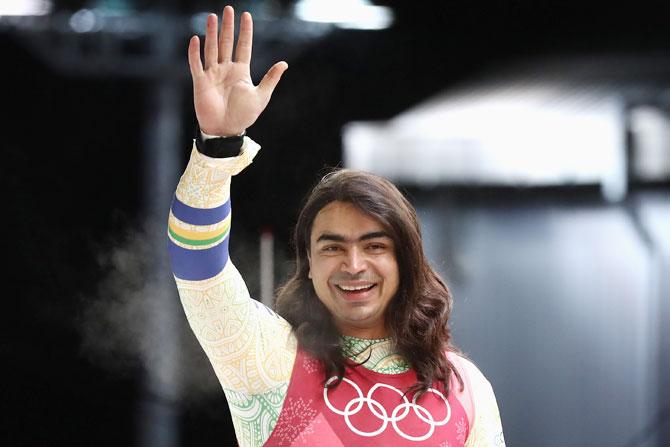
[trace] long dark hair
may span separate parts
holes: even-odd
[[[451,374],[455,374],[462,388],[463,382],[459,374],[445,355],[445,351],[456,351],[451,342],[451,333],[447,324],[452,307],[452,296],[446,284],[429,264],[423,249],[420,229],[415,209],[390,181],[370,173],[345,169],[338,169],[326,175],[313,189],[307,198],[296,223],[293,238],[296,255],[295,273],[279,290],[275,308],[292,326],[301,348],[323,362],[327,379],[335,373],[341,380],[344,374],[346,360],[342,355],[339,335],[328,310],[317,297],[311,281],[308,277],[310,240],[313,223],[320,210],[331,202],[338,201],[350,203],[368,215],[378,220],[394,241],[400,277],[399,290],[386,309],[385,322],[397,352],[410,362],[416,372],[418,382],[407,391],[424,393],[436,381],[442,383],[447,393]]]

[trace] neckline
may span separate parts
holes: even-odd
[[[393,341],[390,337],[375,339],[364,339],[345,335],[341,335],[341,350],[351,367],[360,366],[371,372],[384,375],[392,375],[405,373],[412,368],[408,361],[396,352]]]

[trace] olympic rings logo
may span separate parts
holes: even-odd
[[[329,409],[335,413],[343,416],[349,429],[360,436],[371,437],[378,435],[385,430],[390,422],[397,434],[408,440],[415,441],[422,441],[431,437],[437,427],[447,424],[451,416],[451,409],[447,400],[440,391],[430,388],[426,391],[441,397],[446,408],[446,415],[441,421],[436,421],[432,414],[424,407],[416,403],[416,394],[411,401],[399,390],[389,384],[377,383],[368,391],[367,396],[363,396],[362,390],[350,379],[343,378],[343,381],[350,385],[355,389],[357,396],[349,401],[342,410],[335,408],[330,401],[328,395],[328,386],[338,378],[334,375],[326,383],[323,393],[324,400]],[[360,430],[351,423],[351,416],[357,414],[362,408],[365,403],[369,411],[382,421],[381,426],[374,431],[368,432]],[[427,432],[420,436],[413,436],[406,433],[398,426],[398,422],[408,416],[411,408],[415,415],[429,427]],[[396,406],[389,416],[387,411],[382,404],[372,398],[375,391],[380,388],[387,388],[397,393],[402,398],[403,402]]]

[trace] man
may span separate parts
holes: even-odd
[[[239,446],[475,446],[504,445],[499,413],[490,384],[472,363],[457,354],[451,344],[447,322],[451,308],[451,297],[445,284],[428,264],[423,251],[418,222],[413,208],[391,182],[371,174],[348,170],[332,172],[315,187],[300,214],[295,231],[296,273],[278,293],[277,314],[249,297],[244,281],[227,257],[230,228],[230,179],[251,163],[260,147],[244,135],[265,107],[288,64],[278,61],[255,87],[249,76],[252,40],[252,19],[248,13],[242,14],[238,41],[233,59],[234,11],[229,5],[223,10],[222,29],[217,38],[217,16],[208,16],[203,67],[197,35],[190,40],[189,63],[193,79],[195,108],[200,130],[191,158],[178,186],[169,219],[169,244],[174,274],[189,323],[208,356],[227,397]]]

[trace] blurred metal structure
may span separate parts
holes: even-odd
[[[150,11],[138,11],[131,0],[102,0],[85,2],[87,6],[74,12],[60,11],[52,7],[52,2],[42,0],[31,4],[6,4],[4,10],[0,7],[0,33],[9,33],[53,72],[72,77],[115,78],[135,79],[147,83],[149,94],[146,115],[142,161],[144,178],[142,196],[144,218],[157,228],[165,221],[182,162],[180,158],[182,134],[181,111],[183,96],[191,83],[186,54],[187,43],[191,34],[204,34],[207,12],[188,14],[179,13],[174,0],[161,2],[160,7]],[[158,363],[145,361],[145,391],[138,404],[138,445],[145,447],[174,447],[179,445],[179,406],[174,402],[179,343],[175,320],[183,317],[178,298],[166,296],[161,300],[151,300],[159,305],[149,311],[153,321],[147,321],[147,343],[156,342]],[[251,78],[258,81],[279,55],[290,62],[302,49],[317,42],[336,27],[335,23],[305,21],[294,17],[292,8],[282,9],[281,4],[270,1],[239,2],[254,15],[254,53]],[[155,247],[156,271],[152,273],[162,283],[173,282],[166,265],[163,233],[156,231],[156,238],[150,243]],[[271,250],[271,239],[265,238],[263,256],[264,301],[270,306],[273,289]]]
[[[269,308],[273,308],[273,304],[275,288],[274,271],[274,233],[269,229],[263,229],[260,234],[259,253],[260,277],[260,301]]]
[[[386,122],[353,122],[343,132],[345,167],[369,170],[416,188],[414,194],[429,257],[449,280],[457,300],[453,322],[456,343],[491,377],[500,404],[507,438],[511,446],[614,445],[623,447],[667,445],[670,420],[670,330],[669,282],[670,235],[670,54],[602,55],[532,61],[521,67],[508,67],[434,97]],[[599,186],[600,197],[586,192]]]
[[[203,34],[208,13],[221,11],[206,11],[190,14],[179,12],[175,0],[161,1],[159,7],[149,10],[138,10],[132,0],[92,0],[80,2],[85,6],[75,11],[67,11],[54,7],[54,2],[41,0],[30,3],[26,2],[0,5],[0,33],[9,34],[54,73],[77,78],[119,78],[136,80],[147,84],[147,96],[141,157],[143,179],[142,198],[143,216],[152,228],[163,228],[182,162],[182,109],[185,92],[189,91],[190,77],[186,55],[189,37],[194,34]],[[184,317],[177,296],[165,296],[158,300],[147,300],[154,307],[149,309],[145,343],[150,344],[158,351],[153,361],[142,359],[145,366],[144,390],[137,404],[137,444],[144,447],[174,447],[179,445],[180,408],[173,398],[179,393],[174,389],[178,384],[179,341],[175,321]],[[339,25],[328,21],[317,22],[297,19],[290,4],[268,1],[230,2],[240,10],[250,9],[254,17],[254,56],[251,68],[253,80],[259,80],[276,60],[277,55],[290,62],[307,46],[315,44]],[[265,232],[261,245],[261,272],[263,301],[271,307],[274,289],[272,235]],[[156,271],[150,273],[161,284],[173,283],[169,270],[165,268],[164,232],[156,230],[150,244],[154,249]]]
[[[11,33],[54,71],[72,76],[121,77],[152,80],[174,78],[187,81],[190,76],[185,55],[189,37],[194,34],[202,34],[208,12],[186,15],[168,12],[138,12],[130,10],[116,10],[85,8],[73,13],[61,12],[38,16],[0,16],[0,32]],[[280,13],[260,6],[272,2],[258,2],[254,12],[255,31],[252,78],[259,79],[274,62],[277,52],[289,61],[306,46],[314,43],[334,29],[332,24],[301,21],[290,15],[276,16]],[[271,51],[280,46],[282,51]]]
[[[611,202],[621,202],[626,196],[629,181],[670,181],[670,127],[667,116],[670,111],[670,57],[665,54],[631,55],[622,54],[530,60],[522,67],[505,67],[466,85],[457,86],[406,111],[386,122],[353,122],[346,127],[343,136],[345,164],[349,167],[372,171],[400,182],[422,186],[451,185],[485,186],[489,185],[527,186],[600,185],[604,197]]]

